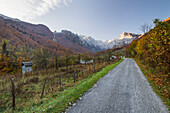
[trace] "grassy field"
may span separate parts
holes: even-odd
[[[59,70],[53,69],[46,70],[42,70],[25,74],[26,75],[12,75],[0,76],[0,112],[12,112],[12,102],[11,83],[11,79],[14,78],[15,80],[15,104],[16,104],[15,108],[15,112],[24,112],[28,111],[29,112],[33,112],[35,109],[38,113],[39,109],[40,111],[44,110],[43,108],[38,106],[42,106],[46,103],[50,103],[49,102],[57,97],[57,100],[62,95],[62,98],[66,98],[63,95],[67,95],[64,92],[78,84],[80,84],[80,81],[85,80],[91,77],[95,73],[100,71],[105,67],[111,64],[118,62],[120,59],[115,59],[114,61],[98,62],[90,64],[76,65],[68,66],[68,68],[64,67],[59,68]],[[42,97],[41,99],[42,92],[44,82],[45,83],[45,79],[46,81],[43,99]],[[56,108],[59,109],[61,112],[60,108]]]
[[[88,90],[102,77],[106,74],[112,69],[122,62],[124,60],[122,59],[116,63],[113,64],[103,68],[102,70],[94,74],[92,74],[85,79],[78,81],[77,82],[73,87],[69,87],[69,88],[60,93],[53,93],[52,98],[51,96],[47,96],[44,98],[43,98],[41,102],[36,104],[33,104],[32,107],[26,107],[22,110],[25,112],[58,112],[64,112],[65,110],[66,109],[74,103],[75,103],[78,98],[79,100],[79,97],[83,96],[84,93]]]
[[[160,73],[157,73],[155,69],[151,68],[147,67],[149,66],[143,65],[141,61],[137,59],[133,59],[135,60],[142,71],[143,73],[146,77],[148,81],[152,87],[154,91],[162,100],[164,104],[168,107],[168,108],[170,112],[170,95],[168,91],[170,91],[170,86],[169,82],[167,78],[168,78],[168,75],[164,75]]]

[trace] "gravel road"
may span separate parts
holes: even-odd
[[[125,58],[125,60],[120,64],[112,70],[97,82],[92,89],[91,89],[83,96],[81,100],[78,100],[76,105],[72,106],[70,109],[66,110],[66,112],[71,113],[168,113],[168,109],[166,107],[162,102],[158,96],[154,93],[151,87],[146,79],[133,59]]]

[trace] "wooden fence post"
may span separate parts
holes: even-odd
[[[74,82],[75,84],[75,79],[76,79],[75,75],[76,71],[76,68],[74,68]]]
[[[46,77],[43,85],[43,88],[41,96],[42,99],[43,97],[44,91],[45,89],[46,79]]]
[[[95,73],[95,62],[93,63],[94,71]]]
[[[58,74],[60,74],[59,78],[60,88],[62,84],[61,77],[61,73]]]
[[[83,69],[83,65],[81,65],[82,69],[82,76],[84,74]]]
[[[79,79],[79,71],[78,71],[80,66],[79,64],[76,68],[77,76]]]
[[[91,67],[90,64],[92,63],[89,63],[89,75],[91,70],[90,67]]]
[[[13,100],[12,105],[14,111],[15,109],[15,88],[14,79],[13,77],[11,81],[12,83],[12,94]]]
[[[58,62],[59,83],[61,88],[62,83],[62,81],[61,81],[61,68],[62,68],[62,66],[60,67],[60,60]],[[59,67],[60,67],[60,68]]]
[[[102,60],[102,69],[104,66],[104,57]]]
[[[104,57],[102,60],[103,65],[102,68],[104,67]]]

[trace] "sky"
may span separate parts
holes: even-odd
[[[36,24],[44,24],[50,28],[50,30],[54,31],[69,30],[75,33],[83,35],[92,37],[99,40],[110,40],[114,38],[118,38],[122,32],[139,33],[143,33],[139,29],[141,25],[146,24],[144,23],[152,24],[154,19],[157,18],[163,20],[170,17],[170,0],[0,0],[0,14],[2,14],[13,18],[17,18],[24,21]]]

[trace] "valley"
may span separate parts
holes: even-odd
[[[0,112],[68,112],[72,113],[77,112],[129,112],[131,113],[136,112],[168,112],[170,102],[168,93],[169,87],[169,53],[170,17],[163,21],[156,19],[153,22],[155,26],[142,35],[133,33],[123,32],[118,39],[114,38],[111,40],[97,40],[92,37],[74,33],[67,30],[63,30],[60,32],[55,31],[53,32],[46,26],[42,24],[31,24],[18,19],[11,18],[0,14],[0,95]],[[32,63],[31,71],[26,73],[22,73],[23,63]],[[110,95],[105,98],[104,95]],[[90,103],[88,105],[84,103]]]

